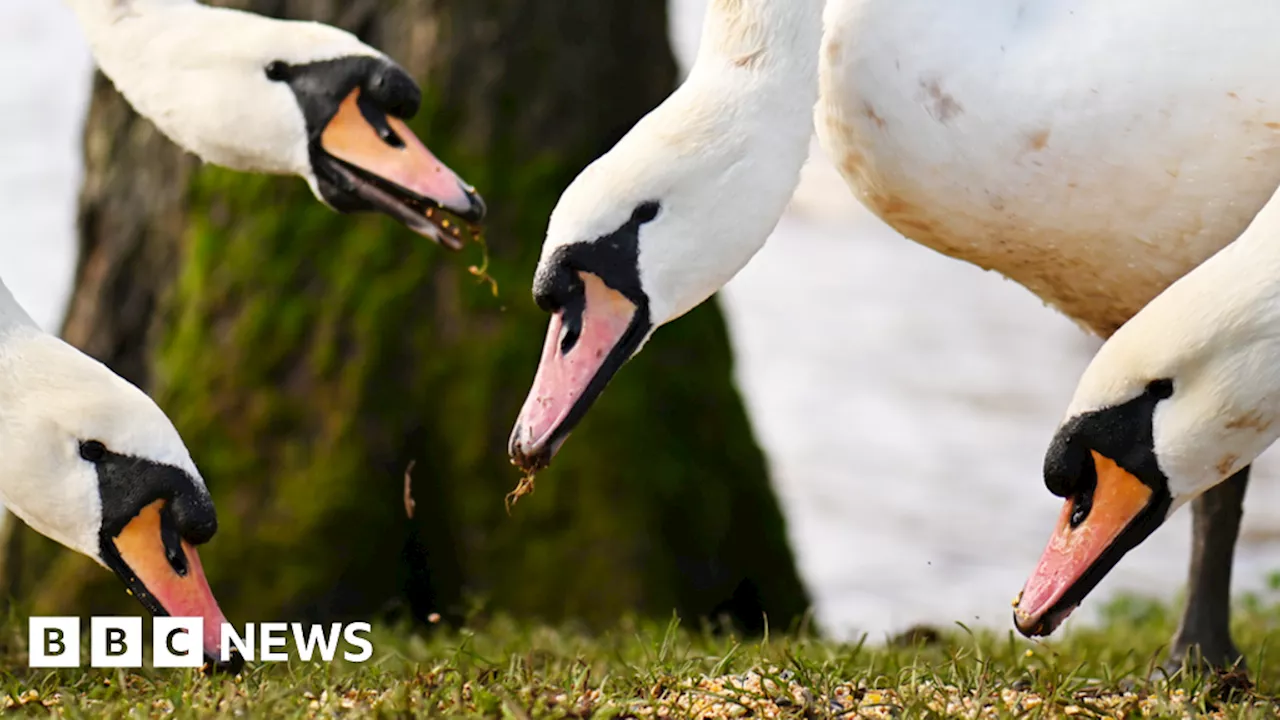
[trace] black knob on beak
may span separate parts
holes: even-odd
[[[574,270],[562,261],[560,257],[553,257],[550,261],[543,264],[538,270],[533,283],[533,295],[535,302],[544,312],[553,313],[569,305],[573,304],[581,298],[585,289],[582,281]]]
[[[207,490],[193,481],[190,488],[176,493],[170,507],[177,530],[183,539],[194,546],[208,542],[217,531],[217,523],[216,512],[211,498]]]
[[[421,92],[417,84],[404,69],[393,63],[387,61],[380,64],[369,76],[363,88],[367,96],[381,109],[388,114],[403,119],[411,118],[418,112],[421,102]]]
[[[1088,451],[1079,444],[1072,442],[1069,438],[1071,434],[1069,426],[1064,426],[1055,436],[1046,454],[1044,466],[1044,482],[1049,491],[1059,497],[1066,498],[1076,493],[1083,485],[1085,480],[1092,478],[1093,466]]]

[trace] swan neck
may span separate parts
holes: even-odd
[[[85,32],[92,38],[96,32],[126,17],[135,17],[158,8],[193,5],[199,4],[194,0],[64,0],[74,13]]]
[[[822,33],[822,0],[711,0],[707,11],[696,65],[729,63],[742,68],[762,68],[787,80],[803,82],[811,77],[816,85],[819,49]]]
[[[113,17],[121,11],[116,6],[120,4],[112,0],[64,0],[65,4],[73,11],[86,34],[92,36],[94,30],[111,22]]]

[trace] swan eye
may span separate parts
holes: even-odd
[[[265,71],[266,76],[271,80],[276,81],[282,81],[287,79],[289,68],[285,62],[277,60],[270,63],[266,66]]]
[[[91,440],[81,442],[79,448],[80,456],[85,460],[94,463],[100,462],[105,456],[107,451],[103,443],[95,440]]]
[[[632,221],[638,225],[647,223],[655,219],[660,210],[660,204],[655,201],[648,201],[637,206],[633,212]]]

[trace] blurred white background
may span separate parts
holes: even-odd
[[[723,294],[738,354],[738,379],[771,464],[797,554],[823,625],[843,636],[869,631],[874,638],[921,621],[1010,627],[1010,601],[1037,560],[1057,515],[1058,501],[1043,488],[1039,473],[1042,454],[1096,341],[1012,282],[931,252],[897,235],[857,204],[829,163],[816,152],[795,199],[769,244]],[[79,180],[79,138],[92,62],[67,7],[51,0],[5,0],[0,5],[0,64],[11,84],[0,100],[0,205],[6,219],[0,239],[0,275],[39,323],[57,331],[74,269],[74,212]],[[1169,598],[1182,587],[1189,542],[1189,513],[1183,512],[1122,562],[1071,622],[1086,622],[1105,597],[1124,590]],[[1280,495],[1272,482],[1277,466],[1273,452],[1255,471],[1236,576],[1236,590],[1260,588],[1268,572],[1280,565]],[[696,47],[705,0],[673,0],[672,31],[677,54],[687,66]]]

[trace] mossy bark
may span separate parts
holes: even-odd
[[[458,612],[473,595],[506,612],[549,620],[573,617],[600,625],[629,612],[692,617],[728,612],[750,627],[766,612],[775,625],[791,621],[807,607],[764,465],[732,382],[729,344],[719,309],[711,302],[660,333],[608,390],[535,489],[507,515],[502,498],[518,480],[505,455],[505,439],[532,377],[546,322],[527,294],[546,219],[562,187],[668,93],[675,79],[663,0],[410,0],[363,2],[261,0],[239,4],[265,14],[310,18],[347,27],[395,57],[423,81],[425,103],[412,126],[436,153],[482,191],[492,210],[487,236],[498,298],[466,271],[481,253],[448,254],[381,216],[339,216],[318,204],[300,180],[241,175],[199,165],[173,148],[99,79],[87,126],[81,262],[66,332],[68,338],[150,390],[181,430],[217,501],[221,531],[201,552],[213,587],[232,621],[359,616],[406,605],[416,615]],[[113,577],[25,530],[9,550],[8,589],[40,612],[133,610]],[[413,460],[414,518],[407,518],[402,498],[405,467]]]

